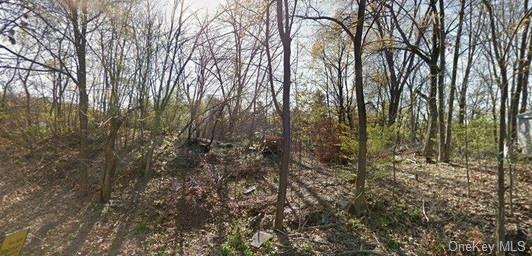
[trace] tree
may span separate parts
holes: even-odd
[[[508,82],[505,57],[505,54],[501,48],[496,36],[497,30],[494,13],[492,6],[489,0],[483,0],[484,4],[487,9],[490,25],[491,41],[497,64],[500,70],[500,75],[499,86],[501,90],[500,108],[499,117],[498,151],[497,164],[497,198],[496,231],[497,255],[504,255],[505,253],[502,246],[505,239],[505,221],[504,178],[504,153],[506,133],[506,104],[508,93]]]
[[[43,71],[49,71],[61,73],[66,75],[77,84],[79,98],[78,107],[80,134],[79,161],[80,159],[79,178],[80,191],[84,194],[88,192],[88,168],[89,164],[88,155],[88,146],[89,122],[88,118],[89,106],[89,102],[87,86],[87,58],[88,46],[89,24],[97,20],[101,13],[103,5],[97,5],[84,0],[78,0],[74,1],[55,1],[23,2],[19,4],[27,11],[24,16],[33,16],[34,26],[45,31],[51,31],[45,35],[52,39],[55,36],[68,39],[74,51],[73,64],[67,63],[67,59],[59,59],[55,53],[54,49],[49,48],[42,35],[38,33],[39,30],[33,28],[29,29],[27,23],[23,23],[18,26],[24,34],[38,45],[42,46],[43,51],[60,63],[57,65],[51,65],[39,60],[32,59],[18,53],[6,46],[0,43],[0,48],[11,54],[16,56],[27,62],[33,63],[37,66],[46,69]],[[57,28],[59,24],[66,25],[67,29],[63,30]],[[47,12],[45,16],[43,12]]]
[[[441,56],[440,51],[442,37],[441,29],[443,29],[439,19],[440,15],[436,6],[438,0],[431,0],[425,14],[422,17],[420,22],[416,21],[414,17],[409,17],[418,29],[418,33],[423,35],[423,40],[429,49],[425,51],[415,44],[410,42],[406,33],[402,28],[393,5],[387,5],[400,36],[398,42],[406,46],[398,47],[413,52],[427,64],[430,72],[429,95],[424,97],[428,104],[428,112],[429,118],[423,151],[427,162],[434,163],[435,148],[436,142],[435,142],[438,131],[438,106],[437,102],[438,86],[438,79],[444,77],[439,75],[443,68],[438,66],[438,60]],[[431,38],[429,46],[429,41],[424,35],[428,29],[430,24],[432,24]]]
[[[375,16],[375,23],[377,26],[377,32],[382,44],[382,56],[385,61],[385,65],[387,72],[388,88],[389,94],[388,117],[387,123],[389,126],[395,123],[399,112],[401,97],[403,93],[404,86],[406,85],[408,78],[412,76],[413,71],[418,68],[418,61],[415,60],[415,54],[411,51],[396,49],[388,46],[389,41],[392,39],[395,31],[395,27],[392,18],[386,15],[380,15],[379,10],[373,10],[373,14]],[[414,46],[419,46],[423,34],[414,35],[415,26],[413,23],[408,32],[409,39],[415,36]],[[419,8],[415,8],[413,12],[418,12]],[[396,65],[400,59],[399,66]]]
[[[276,0],[276,6],[277,28],[281,40],[283,52],[283,75],[282,126],[282,152],[280,168],[280,175],[277,199],[276,208],[275,223],[274,227],[279,230],[283,229],[284,211],[288,182],[288,177],[290,160],[291,142],[290,99],[291,77],[291,53],[292,29],[294,22],[294,15],[297,5],[297,0],[293,2],[292,10],[290,10],[290,0]]]
[[[72,23],[74,38],[74,44],[78,65],[76,71],[77,83],[79,91],[79,108],[80,130],[80,151],[79,155],[80,163],[80,184],[81,190],[84,193],[88,192],[88,167],[89,163],[88,154],[88,122],[89,102],[87,90],[87,64],[86,60],[87,50],[88,25],[89,21],[88,12],[88,4],[86,0],[66,2],[66,7],[69,11],[69,19]]]
[[[453,106],[455,97],[458,65],[458,61],[460,53],[460,47],[462,32],[463,25],[465,4],[465,0],[460,0],[460,6],[458,24],[458,28],[455,40],[454,50],[453,57],[453,64],[451,74],[451,81],[449,97],[446,129],[444,147],[441,161],[448,162],[449,160],[451,147],[452,135]]]
[[[458,105],[459,109],[458,114],[458,124],[462,126],[464,125],[466,114],[466,100],[469,83],[469,79],[474,59],[476,55],[478,42],[482,29],[484,26],[484,17],[483,12],[479,12],[477,20],[473,21],[473,9],[475,8],[470,8],[468,20],[468,37],[467,54],[466,65],[462,81],[460,91],[459,89]],[[474,24],[478,25],[475,29]]]
[[[314,59],[317,59],[323,63],[325,76],[325,90],[327,94],[331,99],[335,106],[337,114],[338,123],[349,128],[353,128],[354,122],[352,115],[354,96],[349,85],[351,72],[350,68],[353,62],[352,57],[352,53],[351,40],[343,35],[343,31],[333,28],[326,28],[326,30],[322,31],[313,45],[312,54]],[[334,86],[328,86],[332,84]]]
[[[355,92],[357,105],[358,127],[358,141],[357,164],[357,174],[355,198],[353,206],[355,212],[360,213],[364,210],[365,204],[365,182],[367,166],[367,122],[366,105],[364,97],[363,69],[362,60],[362,48],[365,16],[366,12],[366,0],[360,0],[356,14],[355,33],[352,32],[348,25],[343,22],[347,20],[342,20],[333,17],[320,15],[314,16],[307,15],[298,17],[311,20],[323,20],[330,21],[339,26],[349,37],[353,45],[354,55],[355,85]]]
[[[171,14],[170,24],[159,24],[155,26],[163,30],[156,32],[164,37],[159,39],[160,45],[153,47],[161,51],[162,56],[158,56],[158,53],[153,53],[153,57],[160,57],[160,63],[153,63],[161,68],[150,74],[154,77],[149,89],[151,91],[154,110],[154,123],[151,130],[150,141],[145,157],[145,168],[144,175],[148,177],[151,176],[152,170],[153,155],[154,151],[162,142],[162,116],[174,94],[178,85],[183,82],[185,71],[193,55],[194,51],[197,47],[200,39],[199,35],[208,24],[201,24],[198,32],[191,35],[187,35],[186,30],[186,22],[191,18],[185,12],[185,5],[184,1],[175,1]],[[165,31],[164,27],[168,27]]]
[[[512,149],[516,142],[517,132],[517,115],[526,109],[526,91],[528,87],[528,79],[532,57],[531,49],[532,51],[532,32],[529,37],[530,18],[525,18],[529,15],[526,13],[522,23],[522,30],[518,52],[516,50],[517,59],[515,64],[517,75],[515,90],[512,89],[509,110],[509,128],[510,142]],[[524,0],[524,10],[528,10],[528,0]],[[523,103],[520,112],[519,103],[522,96]]]
[[[98,56],[102,65],[104,77],[104,84],[106,89],[110,90],[108,114],[108,119],[103,123],[109,126],[104,150],[105,156],[104,168],[102,178],[102,187],[100,195],[100,202],[107,203],[110,199],[115,176],[118,158],[118,152],[116,152],[116,143],[119,131],[124,119],[121,109],[122,101],[124,97],[125,87],[131,84],[137,74],[136,62],[130,63],[127,54],[131,49],[133,45],[128,32],[130,29],[128,23],[133,5],[130,2],[129,5],[117,5],[112,7],[125,10],[118,15],[108,18],[110,24],[106,27],[100,27],[100,48],[101,52]]]
[[[439,0],[439,11],[437,19],[439,36],[439,51],[440,55],[439,59],[440,63],[439,65],[438,80],[438,121],[439,145],[438,158],[441,162],[445,157],[445,136],[446,132],[445,125],[445,107],[444,109],[445,101],[444,103],[445,95],[445,83],[446,61],[446,39],[445,16],[445,11],[444,0]]]
[[[366,0],[360,0],[357,13],[357,20],[355,34],[352,38],[354,46],[355,70],[355,85],[357,105],[357,110],[359,122],[359,133],[358,138],[359,148],[357,161],[358,173],[357,171],[356,190],[355,209],[360,212],[365,205],[365,187],[367,152],[367,120],[364,96],[363,78],[362,53],[363,33],[363,29],[366,7]]]

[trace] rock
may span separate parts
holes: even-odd
[[[252,186],[248,188],[244,191],[244,194],[246,195],[250,194],[256,190],[256,186]]]
[[[256,248],[260,248],[262,245],[273,237],[273,235],[267,232],[263,231],[258,231],[252,236],[251,241],[251,246],[255,247]]]

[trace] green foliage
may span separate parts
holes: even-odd
[[[1,136],[12,139],[21,143],[27,146],[31,146],[35,142],[47,137],[53,132],[49,127],[38,125],[24,126],[19,127],[21,128],[17,128],[4,132],[2,132]]]
[[[467,143],[467,151],[470,156],[485,157],[495,157],[497,154],[497,147],[495,133],[497,125],[494,120],[485,116],[482,116],[470,121],[466,126],[462,126],[456,123],[452,127],[454,136],[453,141],[453,151],[456,156],[462,156],[466,151],[466,141]]]
[[[171,97],[165,109],[162,114],[161,119],[161,130],[165,131],[172,130],[176,129],[176,127],[180,127],[190,120],[190,111],[187,105],[183,99],[176,99],[173,97]],[[203,105],[205,104],[200,104],[198,109],[198,113],[201,113],[203,110]]]
[[[363,224],[360,219],[356,218],[349,218],[348,221],[348,226],[351,230],[355,231],[361,229],[363,226]]]
[[[47,137],[51,132],[47,127],[43,127],[36,125],[34,125],[30,127],[26,127],[24,130],[24,133],[28,135],[29,138],[33,140],[36,139],[41,139]]]
[[[340,139],[341,141],[340,146],[341,152],[345,155],[348,160],[354,161],[358,152],[358,140],[355,133],[351,131],[346,131],[340,135]]]
[[[253,256],[254,254],[250,247],[249,242],[248,244],[247,238],[249,235],[249,231],[244,227],[240,224],[236,224],[231,228],[231,232],[227,236],[221,246],[220,250],[220,254],[224,256],[238,256],[242,255],[247,256]]]
[[[146,233],[147,229],[147,225],[144,223],[138,223],[134,228],[134,233],[138,235],[141,235]]]
[[[400,203],[397,208],[394,208],[395,213],[393,214],[395,215],[399,218],[405,219],[412,223],[415,223],[421,220],[422,216],[422,215],[418,208],[413,207],[405,204]]]
[[[395,126],[390,127],[376,126],[369,126],[368,129],[368,152],[371,156],[383,150],[387,147],[392,147],[395,136]]]
[[[30,110],[26,108],[25,97],[14,95],[8,95],[4,107],[0,109],[0,136],[14,141],[23,146],[32,147],[34,143],[48,137],[53,133],[54,129],[63,130],[67,128],[60,125],[65,126],[65,122],[61,123],[62,120],[60,116],[56,116],[55,111],[50,111],[53,105],[45,100],[36,98],[32,98],[30,102]],[[68,108],[66,103],[62,107]]]
[[[401,138],[406,136],[407,131],[396,123],[391,126],[384,126],[376,125],[367,127],[368,139],[367,145],[368,149],[368,157],[374,156],[378,154],[384,150],[393,147],[394,144],[397,138]],[[340,136],[341,140],[341,150],[349,159],[354,160],[358,152],[358,139],[356,131],[347,130]]]
[[[274,256],[278,255],[278,254],[273,244],[272,240],[270,240],[266,242],[261,246],[263,247],[262,250],[264,255],[270,256]]]

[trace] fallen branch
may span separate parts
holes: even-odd
[[[424,216],[425,217],[427,222],[429,222],[429,219],[426,213],[425,206],[425,201],[426,200],[422,199],[422,212]]]
[[[302,227],[301,230],[304,231],[314,229],[324,229],[333,227],[338,226],[340,225],[337,223],[329,223],[331,224],[327,224],[312,226]]]

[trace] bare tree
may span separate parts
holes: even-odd
[[[288,177],[290,160],[291,142],[290,99],[291,77],[291,52],[292,30],[295,15],[294,15],[297,5],[297,0],[293,1],[292,7],[289,0],[276,0],[276,6],[277,28],[281,40],[283,51],[283,101],[282,110],[282,152],[280,168],[280,176],[277,199],[275,222],[275,228],[279,230],[283,229],[284,210],[288,183]]]
[[[431,0],[425,14],[423,14],[420,21],[415,20],[416,17],[407,16],[415,24],[419,34],[423,35],[422,41],[427,45],[428,51],[424,50],[419,46],[410,42],[406,33],[402,28],[399,21],[398,14],[404,12],[401,8],[399,12],[394,9],[394,5],[387,5],[392,17],[396,28],[400,35],[400,39],[395,41],[405,45],[399,48],[413,52],[429,66],[430,74],[429,95],[424,97],[428,103],[428,109],[429,121],[425,138],[424,153],[426,160],[430,163],[434,162],[436,139],[438,131],[438,106],[437,102],[438,86],[438,79],[442,77],[438,74],[441,72],[441,67],[439,67],[438,61],[441,56],[440,49],[442,43],[440,43],[442,33],[440,32],[442,28],[439,17],[437,5],[437,0]],[[424,35],[432,23],[432,29],[430,42]]]
[[[455,96],[458,65],[458,61],[460,53],[460,48],[464,17],[465,13],[465,0],[461,0],[460,5],[458,23],[458,27],[456,35],[454,48],[452,69],[451,74],[451,81],[449,97],[446,130],[445,135],[445,139],[443,151],[441,157],[441,161],[448,162],[450,157],[451,144],[452,138],[452,129],[453,111],[453,107]]]
[[[508,96],[508,84],[506,55],[507,51],[503,48],[497,39],[497,31],[499,31],[496,24],[494,11],[490,0],[482,0],[487,10],[489,18],[491,41],[496,62],[499,69],[500,79],[497,78],[501,92],[499,120],[498,146],[497,170],[497,198],[496,231],[497,255],[505,255],[503,244],[505,240],[505,203],[504,196],[505,192],[504,183],[504,161],[506,133],[506,104]]]
[[[185,70],[191,59],[200,39],[199,35],[207,24],[200,25],[199,32],[187,36],[186,23],[191,17],[185,13],[185,1],[177,0],[174,4],[168,29],[160,32],[163,36],[163,44],[155,47],[162,51],[161,63],[157,63],[160,67],[154,83],[150,83],[151,87],[151,91],[154,108],[154,125],[152,126],[150,143],[145,158],[146,162],[144,175],[150,176],[152,171],[153,151],[162,143],[161,124],[161,119],[164,112],[176,90],[177,86],[183,81]]]
[[[121,110],[123,103],[124,96],[126,92],[125,87],[131,85],[136,78],[138,66],[134,65],[139,63],[131,61],[127,54],[132,50],[133,45],[126,31],[131,28],[128,22],[130,18],[133,6],[130,2],[128,5],[121,5],[117,4],[116,7],[124,10],[117,15],[108,17],[108,26],[100,27],[100,53],[98,56],[102,65],[104,77],[103,83],[106,89],[110,90],[109,101],[109,109],[107,113],[108,118],[102,125],[109,125],[105,147],[105,162],[102,177],[102,187],[100,197],[100,201],[104,203],[110,201],[117,166],[118,156],[116,149],[116,144],[119,130],[124,121],[124,115]]]
[[[358,124],[358,141],[357,164],[356,196],[353,208],[355,212],[360,213],[364,210],[365,204],[365,183],[367,164],[367,122],[366,105],[364,97],[363,67],[362,62],[362,48],[365,16],[366,12],[366,1],[363,0],[358,2],[357,16],[355,29],[355,33],[352,32],[349,26],[345,23],[347,19],[342,20],[334,17],[318,15],[314,16],[305,15],[297,17],[312,20],[324,20],[332,22],[340,27],[346,33],[347,33],[353,44],[354,54],[355,86],[355,90],[357,106]],[[313,11],[317,11],[314,7]]]
[[[473,20],[473,12],[474,8],[470,8],[468,20],[468,32],[467,36],[468,38],[467,53],[466,64],[464,74],[462,80],[461,87],[459,91],[458,104],[459,109],[458,114],[458,123],[463,127],[466,115],[466,100],[469,83],[469,80],[474,59],[476,57],[478,41],[481,33],[484,26],[484,17],[483,12],[478,12],[477,19]],[[477,25],[475,28],[475,24]]]

